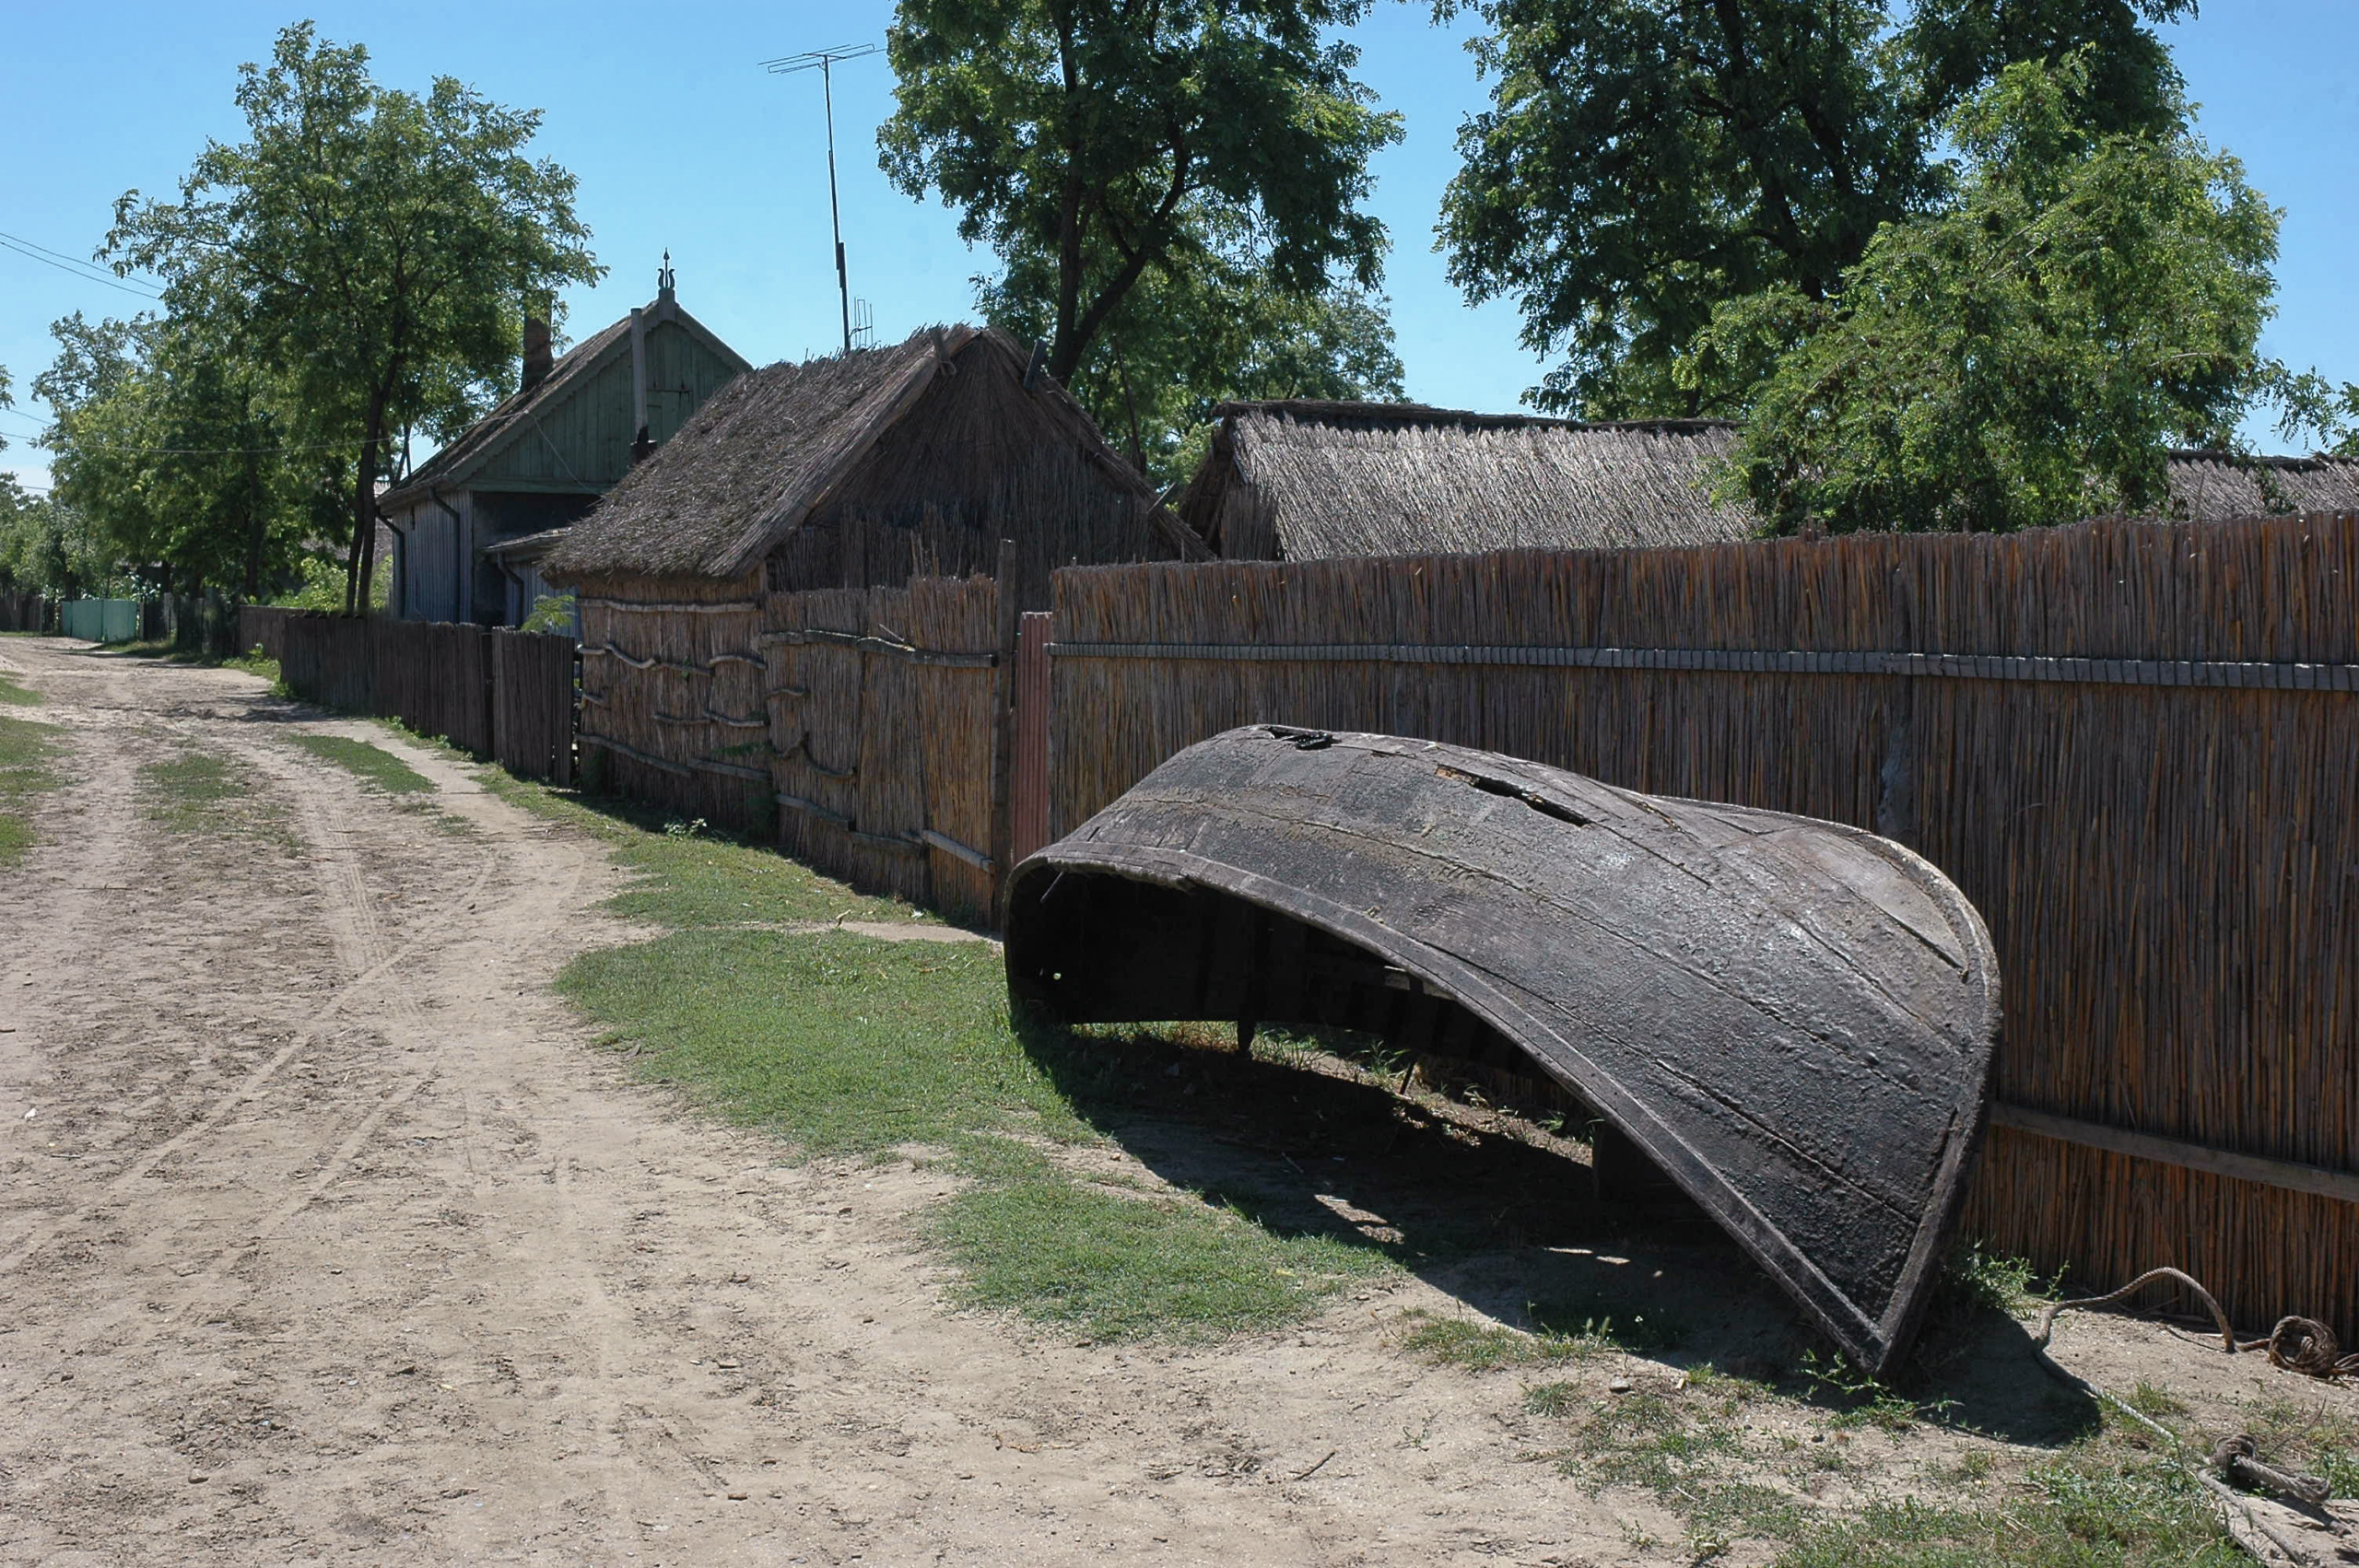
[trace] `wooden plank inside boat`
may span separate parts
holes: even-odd
[[[1078,830],[1021,865],[1011,882],[1006,954],[1012,994],[1075,1023],[1200,1019],[1339,1025],[1381,1033],[1402,1048],[1545,1074],[1587,1105],[1743,1246],[1858,1363],[1880,1373],[1908,1340],[1942,1259],[1986,1116],[1986,1077],[1998,1024],[1997,966],[1979,917],[1946,878],[1906,848],[1848,826],[1748,809],[1640,795],[1528,761],[1414,740],[1261,727],[1228,731],[1178,755]]]

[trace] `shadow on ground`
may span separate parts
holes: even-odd
[[[2041,1374],[2025,1328],[2002,1309],[1978,1303],[1963,1282],[1945,1280],[1907,1365],[1883,1389],[1842,1375],[1834,1353],[1776,1286],[1701,1211],[1683,1203],[1603,1204],[1579,1150],[1438,1113],[1369,1078],[1252,1057],[1148,1034],[1078,1033],[1034,1024],[1022,1029],[1027,1050],[1086,1119],[1167,1182],[1231,1205],[1273,1234],[1319,1235],[1382,1250],[1428,1283],[1484,1315],[1527,1329],[1572,1333],[1603,1323],[1618,1347],[1678,1369],[1705,1363],[1839,1410],[1896,1398],[1917,1405],[1919,1418],[2021,1443],[2059,1446],[2099,1425],[2096,1405]]]

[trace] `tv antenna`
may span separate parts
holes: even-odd
[[[761,62],[767,73],[777,75],[794,75],[816,69],[822,76],[827,122],[827,162],[835,263],[839,280],[842,314],[843,347],[848,353],[854,345],[845,248],[841,239],[832,119],[831,65],[881,53],[881,46],[864,42],[816,51]]]

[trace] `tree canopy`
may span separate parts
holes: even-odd
[[[209,142],[170,203],[123,195],[106,248],[120,270],[144,269],[162,278],[172,316],[215,319],[285,385],[300,445],[342,445],[348,453],[346,608],[368,603],[375,539],[374,484],[392,465],[393,431],[415,427],[447,436],[472,421],[508,373],[526,310],[545,309],[557,286],[600,275],[572,205],[575,179],[553,163],[524,156],[541,116],[496,105],[452,77],[437,77],[425,98],[376,84],[363,47],[323,41],[307,21],[279,33],[270,64],[241,66],[237,98],[250,138],[234,146]]]
[[[1382,296],[1344,281],[1308,296],[1295,293],[1274,277],[1235,216],[1216,211],[1191,213],[1188,246],[1148,270],[1105,322],[1067,383],[1106,434],[1154,482],[1167,486],[1186,478],[1201,457],[1215,404],[1231,400],[1297,397],[1399,399],[1402,373]],[[979,304],[986,319],[1025,340],[1046,340],[1053,331],[1054,262],[1033,252],[1017,252],[999,276],[976,279]]]
[[[1522,341],[1537,354],[1565,357],[1530,396],[1540,406],[1601,417],[1739,413],[1747,404],[1758,364],[1691,365],[1691,346],[1720,300],[1779,288],[1820,303],[1837,295],[1883,225],[1931,210],[1950,193],[1953,176],[1939,156],[1942,118],[2018,60],[2051,60],[2093,44],[2103,78],[2089,99],[2096,130],[2162,132],[2177,114],[2178,81],[2165,47],[2145,25],[2193,11],[2189,0],[1918,0],[1903,14],[1883,0],[1464,0],[1492,29],[1473,48],[1493,86],[1491,106],[1461,129],[1461,169],[1446,193],[1439,231],[1455,281],[1473,300],[1513,297],[1522,310]]]
[[[2164,508],[2169,445],[2232,446],[2236,420],[2280,373],[2255,348],[2270,310],[2279,216],[2245,181],[2237,161],[2205,146],[2182,119],[2165,134],[2106,129],[2087,50],[2052,65],[2019,62],[1957,109],[1947,127],[1963,160],[1956,195],[1940,210],[1886,225],[1824,298],[1786,283],[1721,306],[1681,370],[1706,380],[1738,366],[1769,365],[1734,456],[1734,480],[1780,527],[2005,529]]]
[[[1010,268],[1009,287],[1042,321],[1050,373],[1070,384],[1141,284],[1186,289],[1221,275],[1223,226],[1246,226],[1261,245],[1255,284],[1297,302],[1326,298],[1332,277],[1372,291],[1386,242],[1381,224],[1358,208],[1369,188],[1368,158],[1401,135],[1398,116],[1374,109],[1370,92],[1351,76],[1357,51],[1329,35],[1364,14],[1369,0],[902,0],[888,35],[898,108],[880,133],[880,164],[901,190],[962,209],[961,236],[993,247]]]
[[[217,335],[226,319],[218,314],[88,322],[77,312],[52,325],[60,355],[34,385],[55,413],[43,442],[55,451],[56,497],[84,517],[111,556],[155,578],[158,587],[187,592],[206,585],[236,588],[253,600],[292,566],[305,534],[333,521],[333,492],[344,486],[351,457],[341,446],[314,451],[295,442],[283,386],[233,339]]]

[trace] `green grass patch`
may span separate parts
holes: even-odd
[[[35,841],[29,813],[29,797],[56,786],[59,781],[51,765],[60,749],[57,737],[62,733],[59,727],[0,714],[0,866],[13,865],[21,860]]]
[[[140,766],[137,781],[137,797],[142,814],[169,832],[184,836],[223,832],[264,837],[290,849],[298,843],[277,802],[257,789],[249,775],[227,759],[206,751],[192,750]]]
[[[1095,1341],[1152,1338],[1205,1340],[1295,1322],[1342,1285],[1382,1273],[1391,1266],[1382,1253],[1325,1236],[1273,1234],[1238,1210],[1193,1194],[1133,1196],[1078,1182],[1043,1160],[1033,1176],[979,1183],[945,1204],[930,1229],[963,1274],[957,1296],[968,1305],[1017,1311],[1035,1318],[1077,1326]]]
[[[960,1301],[1082,1328],[1091,1339],[1206,1339],[1300,1319],[1339,1286],[1393,1268],[1385,1248],[1320,1234],[1290,1234],[1214,1193],[1145,1189],[1144,1184],[1081,1179],[1036,1145],[1102,1144],[1055,1071],[1072,1056],[1102,1056],[1102,1042],[1037,1031],[1028,1043],[1010,1024],[1000,954],[986,944],[891,943],[846,934],[795,936],[706,928],[577,957],[560,977],[558,990],[604,1024],[639,1072],[727,1120],[768,1129],[810,1153],[861,1156],[911,1144],[945,1148],[967,1186],[931,1216],[925,1232],[960,1270]],[[706,888],[653,905],[707,914],[715,903]],[[742,864],[720,874],[752,877]]]
[[[2027,1568],[2227,1568],[2250,1562],[2225,1539],[2207,1493],[2176,1464],[2123,1451],[2108,1442],[2092,1440],[2028,1468],[2004,1504],[1973,1508],[1936,1507],[1916,1500],[1872,1501],[1852,1517],[1800,1521],[1790,1546],[1775,1560],[1776,1568],[1970,1568],[1990,1562]]]
[[[589,833],[607,845],[618,863],[634,877],[608,905],[616,914],[675,929],[796,923],[844,919],[939,924],[940,919],[896,900],[862,895],[776,851],[629,802],[560,790],[515,778],[496,767],[485,767],[480,776],[487,789],[528,811]]]
[[[5,673],[0,673],[0,704],[15,706],[37,706],[44,700],[40,694],[23,685]]]
[[[1477,1371],[1565,1363],[1614,1350],[1650,1355],[1678,1348],[1687,1336],[1684,1327],[1663,1314],[1594,1296],[1579,1300],[1531,1304],[1526,1311],[1530,1330],[1463,1318],[1438,1316],[1419,1310],[1404,1315],[1411,1324],[1402,1340],[1403,1348],[1435,1362]]]
[[[297,734],[291,738],[299,747],[318,758],[347,770],[370,786],[396,796],[434,793],[436,787],[431,781],[392,753],[370,743],[334,735]]]
[[[279,661],[265,655],[259,646],[247,654],[222,659],[219,662],[220,667],[236,670],[264,678],[270,683],[274,695],[284,697],[291,696],[283,680]]]
[[[1077,1139],[1086,1131],[1008,1027],[1000,956],[987,945],[896,944],[842,934],[785,940],[768,932],[695,930],[646,943],[585,954],[566,966],[557,989],[610,1028],[643,1076],[675,1086],[692,1100],[734,1121],[768,1128],[814,1153],[873,1153],[906,1142],[949,1144],[960,1134],[1018,1126]]]

